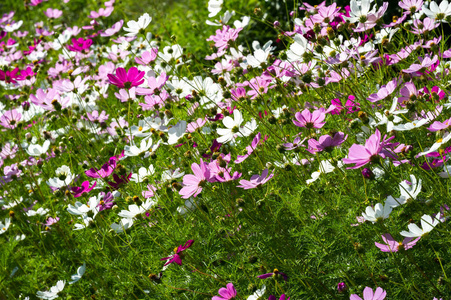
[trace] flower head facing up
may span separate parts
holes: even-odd
[[[116,71],[116,75],[110,74],[107,75],[110,83],[120,88],[124,88],[129,89],[133,87],[138,86],[143,83],[144,83],[144,79],[143,78],[145,74],[145,72],[143,71],[139,71],[136,67],[132,67],[127,71],[123,68],[117,68]]]
[[[325,113],[324,109],[315,110],[312,114],[308,109],[306,109],[301,112],[297,112],[295,115],[296,120],[293,120],[293,122],[296,126],[301,127],[305,127],[309,129],[314,128],[322,128],[325,124],[324,120],[325,118]]]
[[[175,263],[181,266],[182,264],[183,253],[182,252],[187,249],[193,244],[194,240],[188,240],[184,245],[180,245],[176,248],[174,250],[175,254],[171,256],[159,259],[162,261],[167,260],[169,261],[167,262],[166,262],[164,266],[166,266],[172,263]]]
[[[226,286],[226,288],[220,288],[218,292],[221,297],[217,296],[212,297],[212,300],[228,300],[233,299],[237,296],[237,292],[232,283],[228,283]]]
[[[352,145],[349,150],[348,158],[344,158],[343,161],[346,164],[350,164],[355,163],[354,167],[350,167],[347,169],[355,169],[365,165],[370,162],[374,163],[379,161],[380,157],[384,158],[390,154],[387,150],[383,149],[388,141],[389,140],[381,141],[381,136],[380,132],[377,128],[376,131],[365,143],[365,146],[356,144]]]

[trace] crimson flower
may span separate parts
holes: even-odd
[[[193,244],[194,240],[188,240],[183,246],[181,245],[174,249],[175,254],[171,256],[159,259],[162,261],[166,260],[170,260],[167,262],[166,262],[164,266],[168,265],[172,263],[175,263],[181,266],[182,264],[183,253],[182,252],[187,249]]]
[[[87,39],[85,40],[81,37],[77,39],[72,39],[72,45],[67,45],[67,49],[71,51],[77,52],[81,52],[86,49],[89,49],[93,42],[92,39]]]
[[[284,273],[279,271],[278,269],[274,269],[272,273],[268,273],[256,276],[260,279],[265,279],[271,277],[277,277],[281,276],[286,282],[288,280],[288,276]]]
[[[73,187],[71,188],[74,197],[79,197],[85,194],[85,193],[89,193],[96,185],[97,182],[93,182],[95,183],[90,187],[89,185],[90,185],[89,181],[84,181],[81,186],[82,187]]]
[[[110,158],[108,162],[103,165],[100,169],[92,168],[88,170],[85,171],[85,173],[88,177],[95,178],[103,178],[107,177],[112,174],[112,173],[116,167],[116,164],[117,158],[114,156]]]
[[[0,81],[4,81],[7,83],[17,83],[16,79],[19,77],[18,71],[19,73],[19,69],[17,66],[14,70],[10,71],[9,70],[7,71],[0,70]]]
[[[123,68],[117,68],[116,71],[116,75],[110,74],[107,75],[111,84],[115,85],[120,88],[124,88],[129,89],[133,87],[138,86],[144,82],[143,76],[144,78],[145,73],[144,71],[140,71],[135,67],[131,67],[128,71],[128,72]]]

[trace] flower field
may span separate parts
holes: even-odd
[[[342,299],[359,300],[406,299],[451,300],[450,178],[451,174],[451,47],[450,38],[451,3],[418,0],[327,2],[307,4],[300,1],[193,1],[194,13],[180,3],[166,4],[168,15],[156,8],[135,12],[130,0],[93,3],[81,0],[27,0],[23,2],[8,1],[0,5],[0,299],[172,299],[253,300]]]

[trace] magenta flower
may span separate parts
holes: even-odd
[[[344,283],[346,282],[340,282],[340,284],[339,282],[337,286],[337,290],[340,294],[341,293],[345,292],[348,288],[346,284]]]
[[[81,186],[82,187],[73,187],[71,188],[74,197],[78,197],[83,196],[83,195],[88,193],[95,187],[97,182],[95,181],[93,185],[90,188],[89,184],[90,185],[89,181],[84,181]]]
[[[114,156],[110,158],[108,162],[103,165],[100,169],[92,168],[88,170],[85,171],[85,173],[88,177],[95,178],[103,178],[107,177],[112,174],[112,173],[116,167],[117,160],[118,159]]]
[[[182,264],[183,253],[182,252],[187,249],[193,244],[194,240],[188,240],[183,246],[181,245],[174,249],[175,254],[171,256],[160,259],[161,261],[168,260],[170,261],[166,262],[164,266],[168,265],[172,263],[175,263],[181,266]]]
[[[274,172],[272,173],[268,176],[269,169],[264,169],[261,176],[259,175],[255,175],[251,176],[250,181],[246,180],[240,180],[240,185],[236,187],[240,187],[246,190],[246,189],[250,189],[255,188],[264,184],[268,181],[274,176]]]
[[[385,244],[382,244],[375,242],[375,245],[383,252],[397,252],[401,249],[407,250],[415,246],[421,237],[419,237],[415,239],[411,237],[410,238],[406,238],[402,241],[404,242],[399,242],[395,241],[393,237],[389,234],[387,233],[382,235],[382,238]]]
[[[286,298],[286,295],[284,294],[283,293],[279,299],[280,300],[290,300],[290,297]],[[270,295],[268,299],[269,300],[277,300],[276,297],[277,296],[271,295]]]
[[[144,82],[143,76],[144,78],[145,73],[144,71],[140,71],[135,67],[131,67],[128,71],[128,72],[123,68],[117,68],[116,71],[116,75],[110,74],[107,75],[109,80],[111,84],[115,85],[120,88],[123,88],[130,89],[131,87],[138,86]]]
[[[331,104],[336,107],[336,108],[329,112],[329,113],[333,115],[340,114],[342,110],[346,108],[347,112],[346,113],[348,114],[356,112],[360,110],[359,105],[360,107],[360,103],[354,102],[355,98],[353,95],[349,95],[348,99],[345,104],[345,107],[343,107],[342,103],[339,98],[333,99],[331,100]]]
[[[91,39],[87,39],[85,40],[81,37],[77,39],[72,39],[72,45],[67,45],[67,49],[71,51],[77,52],[81,52],[84,50],[89,49],[93,42]]]
[[[389,140],[381,142],[381,136],[380,131],[376,128],[376,132],[366,141],[365,146],[356,144],[354,144],[350,147],[348,157],[343,159],[343,163],[347,164],[351,164],[355,163],[354,167],[350,167],[347,169],[355,169],[365,165],[370,162],[376,162],[379,160],[379,156],[385,158],[389,153],[384,149],[385,143]],[[389,138],[391,139],[395,137]]]
[[[7,83],[17,83],[15,79],[16,79],[19,77],[18,72],[19,72],[19,68],[17,66],[14,70],[10,71],[9,70],[7,71],[0,70],[0,81],[4,81]]]
[[[296,126],[301,127],[305,127],[310,129],[313,128],[320,128],[324,126],[325,122],[323,122],[325,118],[325,113],[324,109],[315,110],[312,114],[308,109],[306,109],[301,112],[297,112],[295,115],[296,120],[293,120],[293,122]]]
[[[192,196],[196,197],[202,190],[205,183],[211,179],[210,171],[207,163],[206,163],[201,159],[199,165],[194,162],[191,166],[194,175],[188,174],[183,177],[183,182],[184,186],[179,192],[183,199],[187,199]]]
[[[385,299],[386,295],[386,291],[379,287],[378,286],[375,292],[369,287],[366,287],[363,292],[363,299],[357,295],[356,294],[352,294],[350,297],[350,300],[381,300]]]
[[[232,283],[228,283],[226,286],[226,288],[220,288],[218,292],[221,297],[216,296],[212,297],[212,300],[227,300],[235,298],[237,296],[237,292]]]
[[[274,269],[272,273],[268,273],[256,276],[260,279],[265,279],[271,277],[272,277],[276,278],[281,276],[286,282],[288,280],[288,276],[284,273],[279,271],[278,269]]]

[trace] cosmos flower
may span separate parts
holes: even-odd
[[[178,247],[174,249],[175,254],[168,257],[163,258],[159,259],[162,261],[168,260],[168,262],[166,262],[164,266],[166,266],[172,263],[175,263],[181,266],[182,264],[182,259],[184,254],[182,252],[189,248],[190,248],[194,241],[195,240],[189,240],[183,245],[179,245]]]
[[[235,288],[232,283],[228,283],[226,286],[226,288],[220,288],[218,292],[221,297],[216,296],[212,297],[212,300],[229,300],[234,298],[237,296],[237,292]]]

